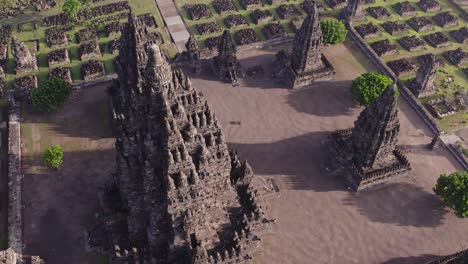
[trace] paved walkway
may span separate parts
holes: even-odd
[[[174,0],[155,0],[159,8],[161,14],[163,18],[171,36],[177,47],[178,52],[182,52],[186,50],[185,45],[190,36],[189,32],[188,32],[182,19],[178,13],[177,9],[173,1]]]

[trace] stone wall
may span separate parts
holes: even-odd
[[[445,134],[439,127],[437,123],[431,115],[417,99],[407,87],[404,83],[400,81],[396,75],[364,41],[361,36],[357,33],[352,25],[348,23],[345,24],[347,28],[350,36],[353,40],[358,46],[367,56],[376,67],[383,73],[390,77],[394,80],[397,80],[397,82],[401,96],[404,98],[411,107],[419,116],[426,124],[435,135]],[[460,153],[451,148],[449,144],[441,140],[443,144],[460,164],[464,169],[468,170],[468,164],[464,158]]]
[[[21,193],[22,185],[20,135],[20,117],[19,106],[15,101],[12,93],[8,93],[8,98],[8,246],[14,250],[21,257],[23,244],[22,241],[22,204]]]

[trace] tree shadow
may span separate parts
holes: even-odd
[[[406,182],[400,183],[392,183],[387,185],[381,189],[362,193],[356,196],[351,194],[343,202],[344,205],[355,206],[358,208],[361,214],[366,216],[370,221],[385,223],[394,223],[402,226],[433,227],[440,225],[445,215],[448,211],[444,208],[440,200],[433,194],[427,192],[420,187]]]
[[[22,186],[23,192],[22,198],[23,206],[23,225],[24,255],[40,255],[46,263],[88,263],[89,254],[86,249],[87,238],[84,231],[93,223],[94,215],[98,202],[98,188],[109,181],[115,168],[115,154],[113,149],[106,150],[64,152],[64,162],[61,168],[57,170],[44,167],[41,162],[39,157],[33,156],[24,156],[23,161],[24,166],[23,171],[24,177]],[[36,165],[40,169],[34,169]]]
[[[291,91],[291,92],[288,96],[288,104],[298,111],[305,113],[322,116],[330,116],[353,115],[353,110],[357,109],[350,91],[351,81],[319,81],[314,83],[309,87]]]
[[[327,177],[321,173],[321,167],[327,157],[324,155],[321,143],[330,132],[313,132],[307,134],[270,143],[245,144],[243,143],[228,143],[230,149],[238,151],[241,158],[248,161],[256,175],[263,175],[279,177],[279,188],[302,190],[312,190],[322,192],[337,190],[346,190],[344,182],[336,179]]]
[[[381,264],[424,264],[430,262],[428,261],[433,261],[441,257],[439,256],[433,255],[429,255],[425,254],[425,255],[406,257],[402,257],[394,258],[388,260]]]

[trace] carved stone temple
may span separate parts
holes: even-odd
[[[112,183],[102,189],[100,196],[102,211],[97,225],[89,231],[89,245],[111,254],[111,263],[252,263],[252,252],[258,250],[260,239],[256,234],[265,228],[268,222],[264,214],[265,205],[263,197],[254,185],[260,184],[260,178],[254,177],[251,167],[245,162],[241,162],[235,152],[229,152],[221,127],[203,95],[192,86],[190,79],[179,70],[172,70],[157,44],[146,45],[145,27],[131,14],[128,25],[123,28],[119,56],[116,62],[118,77],[109,88],[116,132],[116,159],[117,169]]]
[[[30,72],[34,71],[38,69],[37,64],[37,60],[34,54],[30,52],[26,45],[18,39],[14,37],[13,36],[11,46],[12,44],[12,51],[14,56],[14,60],[16,65],[15,72],[16,70],[16,74],[21,74]]]
[[[218,55],[212,59],[212,68],[214,73],[219,75],[220,79],[224,81],[229,82],[236,86],[238,85],[238,78],[242,77],[242,73],[241,66],[237,58],[236,53],[236,48],[233,40],[229,31],[230,30],[225,30],[222,35],[221,40],[218,47]]]
[[[315,1],[311,12],[304,20],[301,27],[294,37],[292,54],[288,54],[283,50],[277,54],[277,63],[275,73],[276,77],[282,77],[286,84],[293,89],[311,85],[316,79],[326,79],[331,77],[334,73],[334,69],[330,63],[322,53],[323,43],[323,38],[320,26],[319,15]]]
[[[410,163],[402,152],[398,149],[397,145],[400,129],[400,124],[398,119],[397,94],[397,89],[395,84],[385,89],[383,93],[364,109],[355,122],[354,128],[336,131],[329,135],[324,145],[329,154],[330,162],[326,168],[327,172],[331,175],[337,175],[344,176],[349,186],[353,192],[358,192],[377,185],[382,184],[401,176],[405,175],[410,169]]]
[[[364,1],[365,0],[349,0],[347,6],[343,9],[342,13],[342,17],[347,21],[351,23],[355,22],[364,21],[365,21],[365,13],[363,9]]]
[[[195,73],[200,73],[201,71],[200,55],[200,51],[199,46],[194,36],[192,35],[191,34],[188,40],[185,45],[186,46],[188,59],[189,64]]]
[[[408,87],[417,98],[419,98],[434,95],[436,92],[436,87],[434,82],[436,78],[436,72],[438,67],[437,63],[437,59],[435,55],[429,54],[425,61],[418,70],[416,78],[412,79],[408,82]]]

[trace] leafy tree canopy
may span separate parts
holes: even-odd
[[[76,21],[78,17],[78,13],[80,12],[82,8],[82,4],[80,0],[65,0],[64,4],[61,10],[71,18]]]
[[[468,171],[458,171],[448,175],[444,174],[440,176],[434,188],[434,192],[441,197],[445,205],[450,208],[454,210],[459,217],[468,217]]]
[[[32,90],[31,94],[31,98],[33,106],[38,110],[44,112],[52,112],[58,110],[65,102],[71,92],[71,85],[65,81],[61,79],[57,78],[53,78],[41,83],[38,88]]]
[[[61,146],[57,145],[53,146],[47,150],[45,152],[42,157],[43,162],[47,165],[55,168],[59,168],[63,163],[63,152]]]
[[[367,106],[383,92],[387,87],[393,83],[392,79],[385,75],[375,72],[368,72],[363,74],[354,80],[352,84],[352,93],[356,100],[362,105]]]
[[[320,24],[323,36],[323,43],[326,44],[331,44],[333,45],[341,43],[344,41],[347,34],[347,30],[344,24],[340,21],[336,19],[328,18],[320,21]]]

